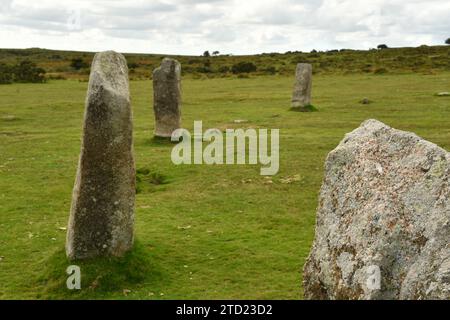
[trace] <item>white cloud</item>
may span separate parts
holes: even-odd
[[[44,0],[32,2],[24,0],[0,0],[0,35],[3,47],[42,47],[47,48],[97,51],[111,49],[123,52],[141,52],[187,54],[200,54],[205,50],[218,50],[224,53],[244,54],[276,51],[347,48],[368,48],[383,43],[393,46],[413,46],[423,44],[442,44],[450,35],[450,2],[446,0],[366,0],[246,0],[130,0],[126,1],[116,0],[70,0],[66,1]],[[79,18],[74,13],[80,12]],[[75,28],[73,23],[79,23]]]

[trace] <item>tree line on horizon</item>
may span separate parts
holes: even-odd
[[[422,46],[414,48],[391,48],[385,44],[381,44],[370,50],[354,50],[348,49],[321,51],[314,50],[310,52],[290,51],[283,53],[264,53],[256,55],[236,56],[207,50],[198,56],[183,56],[169,55],[182,63],[182,75],[194,78],[233,77],[244,78],[254,75],[291,75],[295,70],[296,63],[308,63],[313,65],[313,72],[323,74],[369,73],[378,74],[388,73],[421,72],[432,73],[439,70],[450,71],[450,46]],[[5,84],[17,82],[30,82],[41,83],[49,79],[76,79],[84,81],[88,78],[90,71],[90,66],[94,53],[50,50],[34,48],[35,49],[0,49],[0,84]],[[150,79],[152,72],[166,55],[156,54],[125,54],[130,72],[130,80]],[[445,42],[450,45],[450,37]]]

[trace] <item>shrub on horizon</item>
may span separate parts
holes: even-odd
[[[0,63],[0,84],[11,84],[13,81],[13,77],[11,69],[12,68],[3,63]]]
[[[70,65],[73,69],[78,70],[89,67],[89,65],[81,58],[75,58],[71,60],[71,64]]]
[[[12,72],[14,77],[13,81],[15,82],[30,83],[28,82],[35,83],[42,83],[46,81],[45,77],[46,71],[42,68],[38,67],[35,63],[28,60],[24,60],[17,65],[12,68]]]

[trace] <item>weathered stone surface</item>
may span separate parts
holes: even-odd
[[[298,63],[296,68],[295,81],[293,92],[292,101],[292,108],[304,108],[310,105],[311,103],[312,76],[312,65],[304,63]]]
[[[346,135],[342,142],[328,156],[325,166],[325,175],[320,195],[314,244],[304,268],[304,294],[306,299],[450,299],[450,156],[448,152],[414,134],[393,129],[376,120],[367,120],[358,129]],[[378,290],[368,283],[370,276],[368,270],[373,266],[378,267],[381,274],[381,285]]]
[[[109,51],[96,54],[92,64],[85,109],[82,144],[73,196],[67,236],[66,249],[67,256],[72,259],[82,259],[103,256],[121,256],[133,246],[135,185],[135,170],[133,154],[132,123],[132,113],[129,94],[128,71],[126,60],[122,55],[114,52]]]
[[[155,130],[154,134],[156,137],[169,138],[171,137],[173,131],[181,127],[181,66],[179,62],[173,59],[165,58],[162,62],[160,67],[154,70],[153,75],[154,103],[155,125]]]

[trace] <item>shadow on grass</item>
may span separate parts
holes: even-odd
[[[294,107],[290,108],[290,111],[299,112],[317,112],[319,111],[315,106],[311,105],[306,105],[308,106],[300,107]]]
[[[160,137],[154,136],[151,138],[146,140],[145,142],[147,145],[156,146],[168,146],[172,147],[179,142],[177,141],[172,142],[170,137]]]
[[[66,256],[64,250],[59,250],[46,260],[44,269],[41,276],[38,279],[38,285],[43,288],[42,293],[38,294],[36,298],[43,299],[90,299],[94,298],[102,299],[114,293],[122,293],[124,289],[133,289],[145,284],[146,286],[159,283],[166,280],[161,269],[153,262],[156,260],[150,250],[139,242],[135,242],[134,249],[121,258],[105,258],[91,259],[80,261],[69,261]],[[67,267],[71,265],[76,265],[80,267],[81,273],[81,290],[68,290],[66,284],[67,279],[69,276],[66,272]]]

